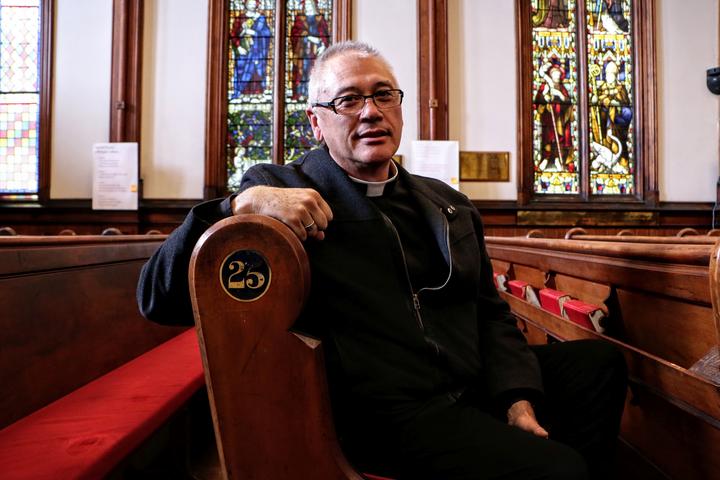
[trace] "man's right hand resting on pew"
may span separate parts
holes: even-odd
[[[255,186],[244,191],[234,197],[231,204],[234,215],[251,213],[265,215],[275,218],[289,227],[302,242],[308,239],[323,240],[325,236],[325,231],[333,217],[332,210],[328,204],[317,191],[309,188],[282,188],[266,186]]]

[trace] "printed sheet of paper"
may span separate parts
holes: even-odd
[[[412,141],[411,157],[403,165],[412,173],[441,180],[457,190],[459,190],[459,143],[456,141]]]
[[[93,185],[92,208],[99,210],[138,210],[138,143],[98,143],[93,145]]]

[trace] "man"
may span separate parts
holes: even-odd
[[[402,129],[401,92],[389,65],[370,45],[348,41],[328,48],[318,59],[310,78],[308,114],[315,138],[324,145],[288,166],[264,165],[251,168],[244,177],[241,195],[198,205],[143,269],[138,291],[141,310],[151,320],[193,322],[187,291],[187,267],[194,243],[209,225],[226,215],[255,212],[272,216],[286,223],[305,244],[313,275],[311,296],[295,328],[322,337],[337,429],[346,455],[358,468],[399,479],[583,479],[588,475],[584,456],[597,478],[606,478],[603,469],[616,436],[625,393],[624,363],[618,353],[599,342],[562,343],[530,350],[508,309],[495,290],[478,213],[466,197],[436,180],[413,176],[390,160],[400,144]],[[534,406],[541,409],[538,423]]]
[[[538,168],[542,171],[575,171],[574,148],[571,127],[574,111],[573,101],[564,84],[565,71],[557,62],[547,62],[540,70],[540,75],[544,81],[540,86],[535,97],[536,110],[541,128],[542,147],[541,160]]]

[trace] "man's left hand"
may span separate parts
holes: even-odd
[[[549,434],[537,421],[532,404],[526,400],[521,400],[512,404],[508,410],[507,415],[509,425],[514,426],[540,437],[544,438],[548,438]]]

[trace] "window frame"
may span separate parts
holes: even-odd
[[[209,0],[206,113],[205,144],[205,180],[203,196],[206,200],[227,195],[226,143],[227,139],[227,80],[228,16],[229,4],[228,0]],[[332,38],[334,43],[351,38],[351,20],[352,0],[333,0]],[[273,128],[273,163],[284,164],[284,139],[285,133],[283,128]],[[285,17],[286,9],[284,0],[276,0],[275,37],[284,40],[286,31]],[[284,125],[285,101],[284,94],[275,94],[273,101],[273,116],[275,125]],[[279,88],[285,84],[285,61],[275,61],[274,88]],[[274,59],[285,59],[285,41],[275,41],[274,46]]]
[[[581,171],[581,193],[577,195],[538,194],[534,192],[533,138],[532,124],[533,102],[532,75],[532,46],[531,5],[528,0],[516,0],[516,23],[518,88],[517,189],[519,205],[540,204],[548,206],[573,204],[586,206],[590,204],[615,205],[642,205],[653,207],[658,205],[658,154],[655,140],[657,136],[657,115],[656,104],[657,94],[656,71],[655,0],[633,0],[633,27],[635,84],[634,89],[636,122],[635,126],[636,170],[635,174],[636,190],[634,195],[591,195],[589,185],[588,134],[585,128],[581,128],[579,146],[583,160]],[[584,73],[579,78],[578,109],[584,115],[588,110],[587,79]],[[584,32],[579,32],[582,41],[578,41],[578,72],[587,72],[587,59]],[[577,0],[577,16],[585,15],[585,0]]]
[[[39,105],[37,157],[38,165],[38,186],[37,193],[27,195],[37,195],[37,199],[30,200],[13,198],[14,194],[8,194],[0,193],[0,202],[10,204],[45,204],[49,200],[50,182],[50,138],[52,91],[52,64],[54,13],[54,0],[40,0],[40,24],[39,29],[40,39],[38,52],[39,58]]]

